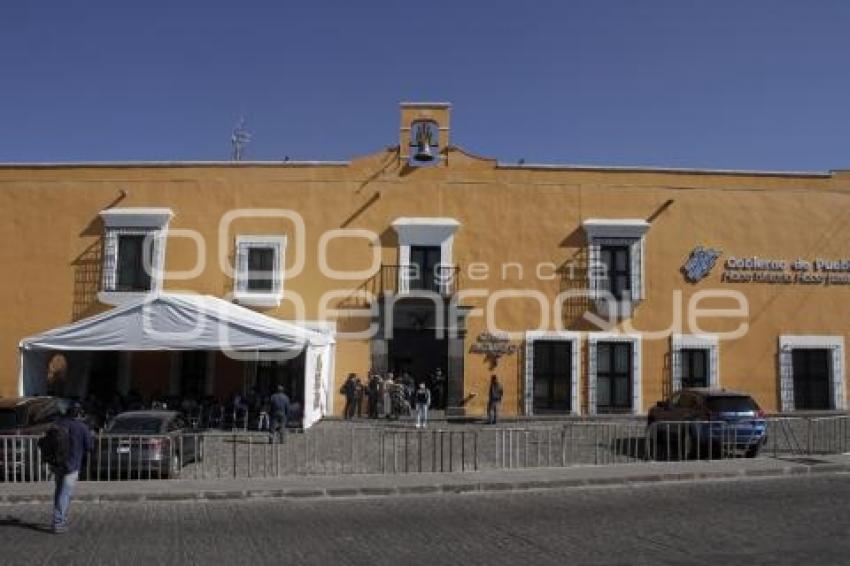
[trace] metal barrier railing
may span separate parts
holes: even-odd
[[[5,481],[10,482],[37,481],[45,481],[51,477],[46,465],[41,460],[41,454],[38,448],[39,436],[25,435],[7,436],[0,437],[0,473]]]
[[[265,433],[252,431],[175,433],[163,435],[97,435],[80,476],[83,481],[105,481],[176,478],[205,479],[271,477],[311,474],[382,474],[454,472],[646,462],[680,461],[686,459],[726,459],[761,454],[776,457],[799,457],[850,452],[850,416],[821,417],[772,417],[764,420],[760,432],[748,424],[733,426],[720,421],[690,421],[657,423],[648,426],[636,420],[620,422],[581,420],[563,422],[553,426],[503,426],[466,425],[428,429],[415,429],[402,426],[319,426],[305,432],[287,432],[280,443]],[[53,477],[49,468],[42,460],[36,436],[0,436],[0,472],[6,482],[46,481]]]
[[[845,453],[850,452],[850,443],[848,439],[850,435],[850,417],[844,416],[837,417],[816,417],[810,419],[807,440],[807,453],[811,455]]]

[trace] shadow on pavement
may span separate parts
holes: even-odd
[[[48,533],[53,532],[49,525],[36,523],[27,522],[12,516],[7,516],[0,519],[0,528],[5,527],[14,527]]]

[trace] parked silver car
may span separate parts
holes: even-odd
[[[109,422],[104,433],[96,437],[89,472],[83,476],[89,479],[107,479],[114,476],[126,476],[130,478],[178,478],[183,466],[190,462],[199,462],[202,456],[203,442],[179,412],[164,410],[143,410],[120,413]]]

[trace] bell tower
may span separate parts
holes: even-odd
[[[401,162],[414,166],[424,166],[445,165],[445,151],[449,143],[451,103],[442,102],[401,102],[400,107],[400,125],[399,152]]]

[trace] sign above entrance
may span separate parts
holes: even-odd
[[[517,350],[517,346],[511,343],[507,336],[499,335],[488,332],[483,332],[477,336],[476,342],[471,345],[470,349],[470,353],[483,354],[490,363],[491,367],[495,367],[498,363],[499,358],[505,355],[513,355]]]

